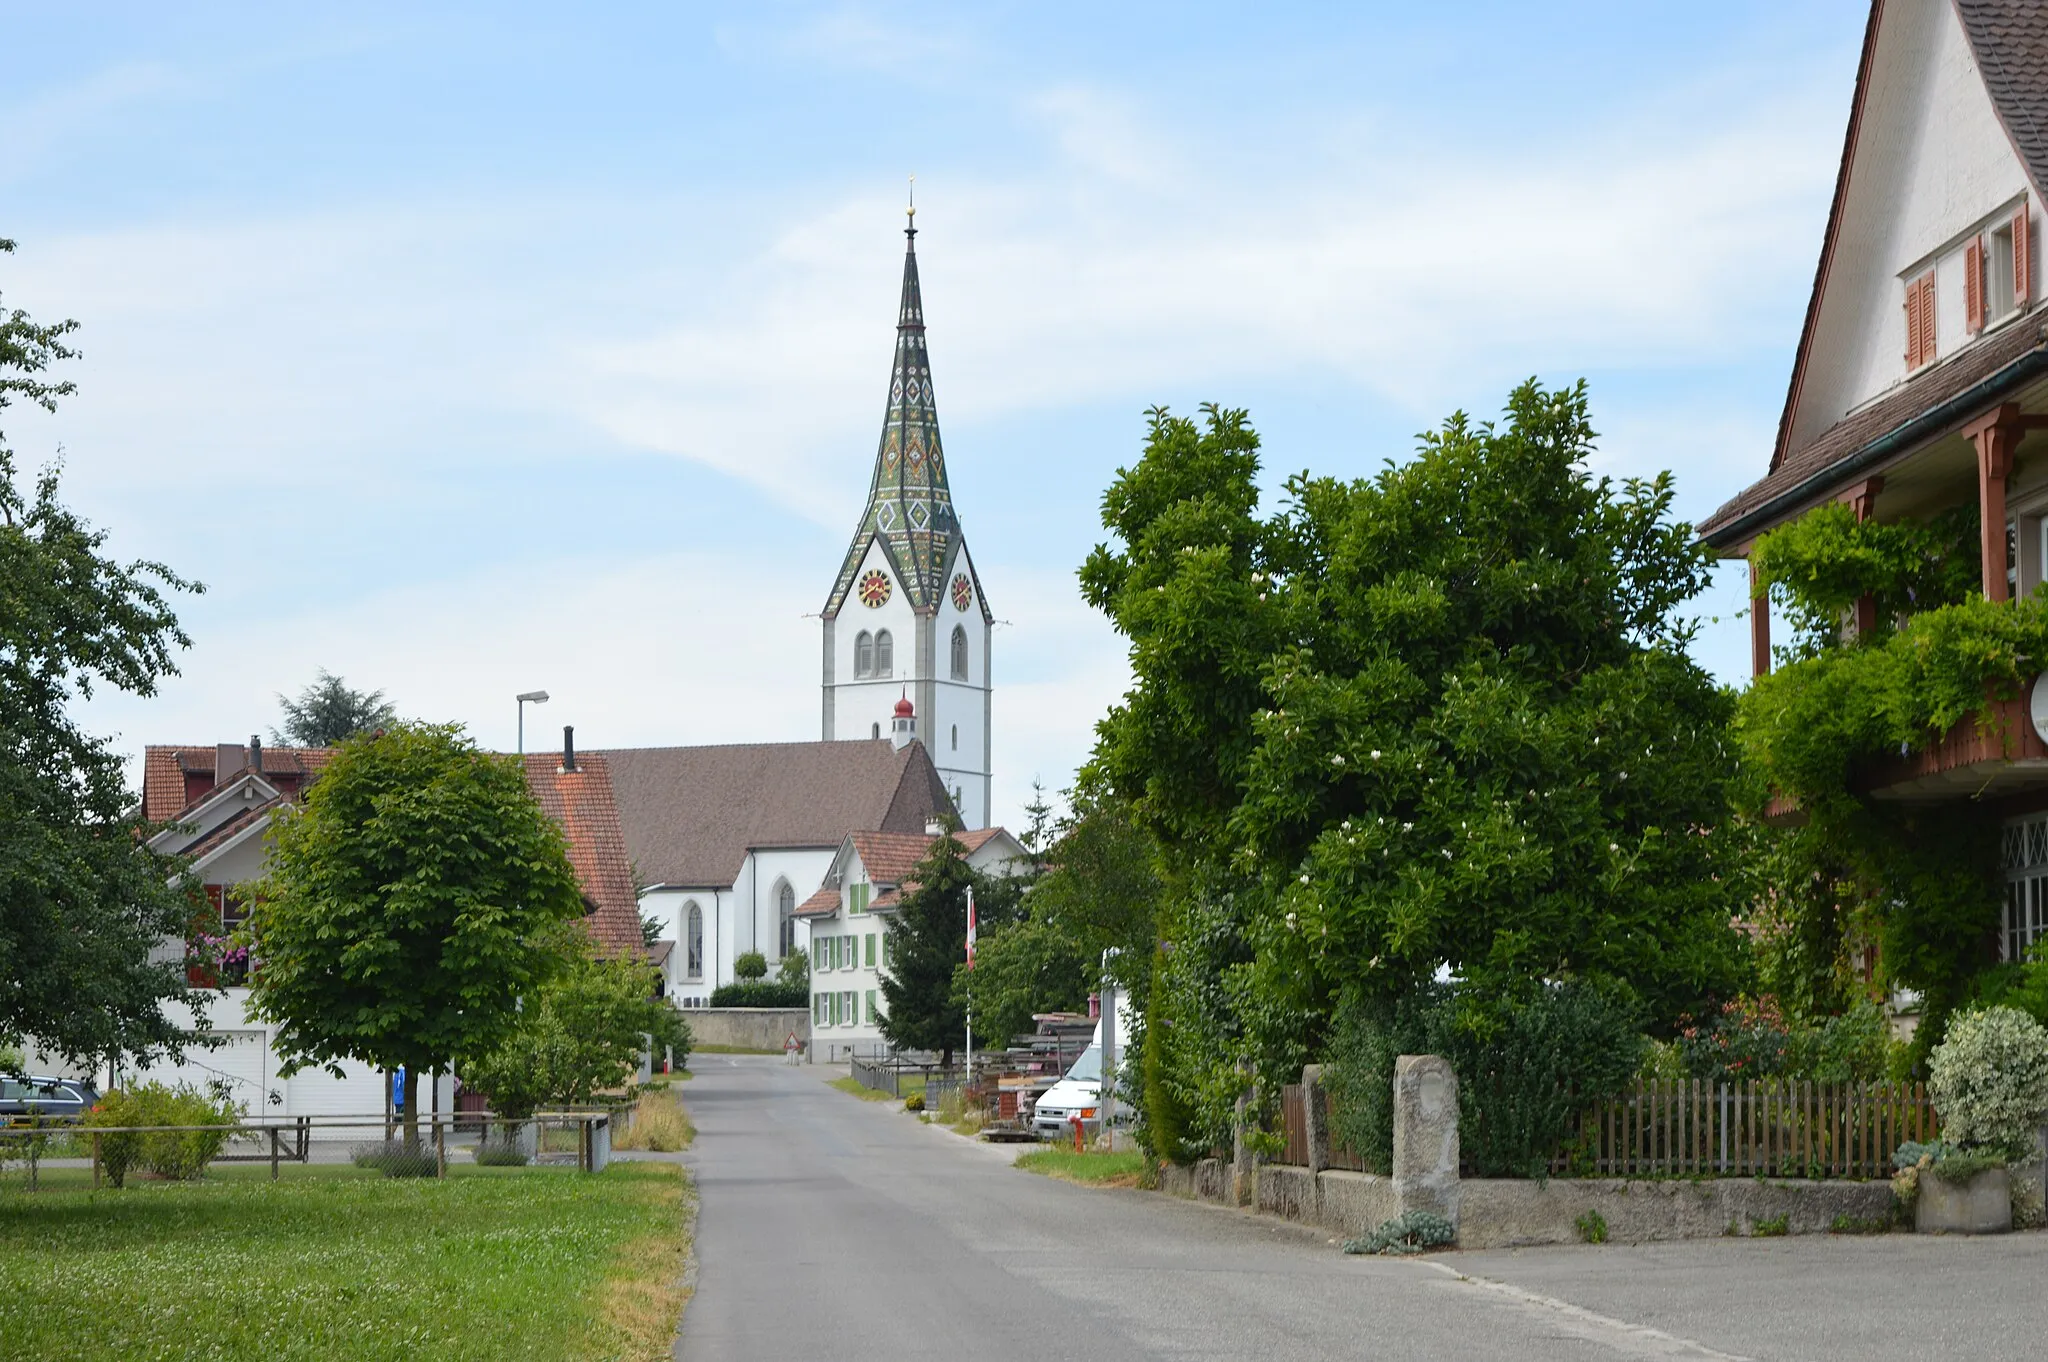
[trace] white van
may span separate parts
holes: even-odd
[[[1098,1127],[1102,1070],[1101,1029],[1098,1022],[1094,1039],[1060,1080],[1040,1096],[1033,1110],[1032,1131],[1041,1138],[1056,1140],[1072,1138],[1072,1119],[1079,1117],[1088,1136],[1092,1137]]]

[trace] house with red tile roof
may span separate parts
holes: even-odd
[[[1760,477],[1700,523],[1700,538],[1723,557],[1748,558],[1760,537],[1832,502],[1868,524],[1977,522],[1962,531],[1982,599],[2001,604],[2035,595],[2048,581],[2048,293],[2042,286],[2043,201],[2048,194],[2048,7],[2035,0],[1872,0],[1834,193],[1775,439]],[[2048,887],[2048,688],[2037,677],[2029,694],[2010,698],[1858,776],[1869,799],[1895,804],[1958,805],[2000,828],[2006,900],[1997,940],[2003,957],[2016,960],[2048,933],[2040,907]],[[1773,669],[1771,599],[1762,595],[1749,610],[1753,673]],[[1867,594],[1842,619],[1843,635],[1875,638],[1897,626]],[[1796,820],[1799,811],[1784,802],[1774,816]]]
[[[333,757],[332,749],[266,747],[253,735],[248,743],[207,747],[151,746],[145,751],[143,809],[148,820],[165,825],[151,840],[155,849],[190,858],[188,874],[214,920],[195,925],[195,934],[226,935],[246,916],[234,890],[264,874],[269,823],[275,812],[301,798]],[[191,1051],[182,1064],[161,1064],[127,1078],[158,1078],[168,1082],[224,1083],[236,1101],[273,1115],[362,1114],[383,1109],[383,1076],[364,1065],[344,1064],[342,1078],[317,1069],[279,1078],[269,1025],[247,1015],[246,966],[237,961],[219,969],[192,965],[192,981],[220,989],[208,1020],[227,1042],[216,1049]],[[528,787],[543,810],[562,827],[586,903],[585,927],[602,950],[640,954],[642,947],[632,874],[607,764],[602,755],[576,754],[568,731],[562,751],[529,754],[522,759]],[[162,949],[173,958],[187,954],[188,942],[167,940]],[[439,1100],[452,1110],[452,1090],[444,1078]]]
[[[887,1007],[879,987],[891,961],[889,928],[903,895],[915,889],[914,871],[942,834],[936,825],[924,832],[856,831],[844,837],[817,889],[799,905],[797,912],[808,927],[811,956],[812,1018],[810,1052],[814,1060],[829,1062],[888,1049],[878,1024]],[[951,833],[971,869],[996,876],[1018,873],[1029,866],[1030,854],[1016,838],[1001,827]]]

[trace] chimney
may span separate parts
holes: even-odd
[[[563,750],[561,771],[565,773],[574,772],[578,769],[576,765],[574,742],[574,729],[572,725],[565,725],[563,731]]]
[[[248,767],[259,776],[263,774],[262,748],[259,734],[252,734],[249,741],[248,754]]]
[[[224,784],[244,769],[246,758],[244,750],[240,745],[223,743],[217,744],[214,776],[216,784]]]

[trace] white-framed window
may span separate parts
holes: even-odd
[[[796,936],[796,922],[795,915],[796,901],[793,887],[785,881],[780,884],[777,894],[779,925],[779,943],[778,958],[785,957],[795,952]]]
[[[967,634],[963,626],[956,625],[952,632],[950,649],[951,659],[951,675],[953,680],[966,681],[969,677],[969,647]]]
[[[844,1013],[847,1025],[859,1025],[860,1019],[858,1006],[859,998],[858,991],[849,990],[844,993]]]
[[[884,629],[876,632],[873,642],[873,677],[884,678],[891,676],[893,671],[893,640],[890,631]]]
[[[701,908],[695,901],[686,901],[685,910],[686,976],[692,980],[700,980],[703,975],[703,916]]]
[[[873,635],[864,630],[857,634],[854,645],[854,671],[856,679],[871,677],[875,674],[875,647]]]
[[[814,1025],[823,1025],[826,1013],[826,994],[821,992],[813,994],[813,1015],[812,1020]]]
[[[2048,933],[2048,812],[2006,821],[2002,831],[2002,859],[2006,882],[2006,900],[2000,935],[2002,959],[2013,961],[2023,959],[2030,947]]]

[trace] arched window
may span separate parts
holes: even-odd
[[[694,900],[685,904],[686,976],[691,979],[701,979],[703,972],[703,918],[701,910]]]
[[[873,642],[873,676],[886,677],[891,675],[893,666],[893,641],[889,630],[880,630],[875,634]]]
[[[964,627],[956,625],[951,636],[951,675],[953,680],[966,681],[969,675],[968,652],[968,639]]]
[[[778,897],[779,923],[779,956],[787,956],[794,953],[796,921],[795,916],[796,900],[793,887],[786,882],[780,885]]]
[[[879,721],[871,725],[871,738],[875,739],[879,739],[881,735]]]
[[[875,650],[873,637],[866,631],[862,631],[855,637],[854,668],[856,678],[864,678],[873,675],[875,670]]]

